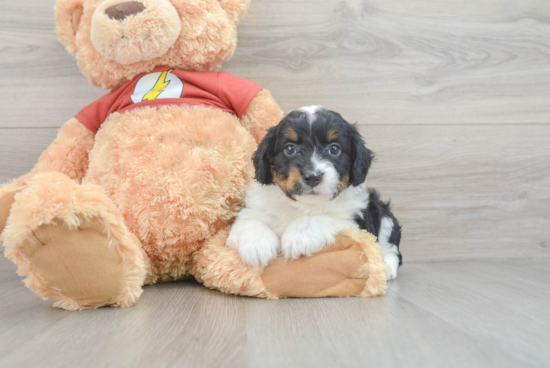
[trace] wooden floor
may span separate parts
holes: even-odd
[[[478,261],[410,264],[403,267],[399,278],[391,283],[387,297],[371,299],[295,299],[270,301],[224,295],[190,282],[173,283],[147,287],[141,299],[134,307],[126,309],[105,308],[93,311],[69,312],[52,308],[23,286],[10,264],[0,268],[0,367],[7,367],[276,367],[546,367],[550,366],[550,297],[548,261]]]
[[[0,257],[0,367],[294,367],[550,367],[550,59],[550,7],[547,0],[254,0],[240,27],[238,50],[223,69],[269,88],[286,113],[302,105],[321,104],[339,111],[348,121],[357,121],[369,147],[378,154],[367,181],[393,201],[395,214],[404,225],[402,247],[405,265],[384,299],[330,299],[265,301],[224,295],[190,282],[148,286],[137,306],[124,310],[109,308],[75,313],[54,309],[23,286],[12,264]],[[27,172],[56,135],[59,127],[85,106],[107,92],[90,85],[54,36],[53,0],[0,0],[0,184]]]

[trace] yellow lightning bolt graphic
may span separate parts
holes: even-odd
[[[170,83],[170,81],[166,81],[166,77],[168,73],[170,73],[175,69],[171,69],[168,71],[164,71],[159,77],[154,87],[143,97],[142,101],[151,100],[153,100],[157,98]]]

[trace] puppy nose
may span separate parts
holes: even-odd
[[[315,187],[316,186],[321,182],[323,175],[322,173],[310,173],[312,174],[308,174],[303,177],[305,183],[311,187]]]
[[[144,9],[145,11],[145,7],[142,3],[134,1],[128,1],[108,7],[105,11],[105,13],[109,18],[114,20],[121,21],[125,19],[129,16],[141,13]]]

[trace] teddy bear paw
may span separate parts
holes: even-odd
[[[24,240],[21,249],[21,253],[28,263],[29,278],[25,281],[30,288],[48,299],[55,301],[56,305],[66,309],[84,309],[97,307],[103,305],[115,304],[124,287],[124,277],[121,259],[116,247],[112,245],[104,225],[96,217],[88,221],[84,221],[75,229],[60,221],[39,227],[30,233],[28,238]]]

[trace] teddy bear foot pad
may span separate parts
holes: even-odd
[[[33,232],[32,236],[28,237],[21,248],[21,252],[46,285],[60,293],[64,297],[91,306],[97,305],[114,304],[124,285],[121,259],[116,248],[109,246],[110,240],[104,226],[96,217],[80,225],[77,229],[70,229],[65,223],[59,223],[42,226]]]
[[[19,266],[18,273],[25,276],[26,285],[44,299],[54,301],[54,305],[68,310],[89,309],[107,305],[126,307],[133,305],[141,294],[145,270],[143,255],[137,239],[126,228],[120,214],[100,189],[91,184],[80,185],[60,173],[39,175],[26,189],[17,195],[3,236],[7,256]]]

